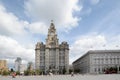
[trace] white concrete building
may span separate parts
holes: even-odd
[[[24,71],[28,69],[27,68],[26,64],[21,64],[20,67],[20,74],[24,74]]]
[[[92,50],[90,51],[89,51],[84,55],[75,61],[73,62],[73,66],[74,70],[79,69],[80,71],[80,73],[91,73],[95,74],[100,73],[104,73],[107,69],[112,67],[117,68],[117,71],[119,74],[120,70],[120,50]]]
[[[59,38],[58,40],[56,31],[55,26],[53,23],[54,22],[51,22],[50,27],[48,30],[48,36],[47,34],[46,44],[42,43],[44,42],[39,42],[36,44],[35,53],[35,68],[38,69],[39,69],[46,73],[47,72],[51,70],[56,73],[63,73],[63,72],[65,69],[68,74],[69,70],[69,46],[67,42],[65,42],[65,41],[60,44],[59,43]]]

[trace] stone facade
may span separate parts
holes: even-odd
[[[45,44],[42,42],[37,42],[35,50],[35,68],[38,69],[39,69],[46,73],[47,72],[51,70],[55,73],[63,73],[63,70],[66,70],[67,74],[69,71],[69,46],[67,42],[62,42],[60,45],[59,42],[59,38],[58,40],[57,35],[54,23],[52,22],[51,21],[50,28],[48,30],[48,36],[47,34],[46,44]]]
[[[0,72],[6,70],[8,70],[7,63],[7,61],[5,60],[0,60]]]
[[[81,74],[82,73],[88,73],[97,74],[101,73],[101,74],[106,72],[108,70],[106,69],[112,68],[110,67],[116,68],[118,73],[120,72],[120,50],[93,50],[89,51],[84,55],[75,61],[73,62],[73,66],[74,70],[78,70],[79,68]]]

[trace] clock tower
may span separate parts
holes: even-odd
[[[60,44],[59,43],[59,38],[58,40],[57,35],[54,23],[53,22],[52,20],[50,26],[48,30],[48,34],[46,40],[46,44],[45,44],[42,42],[37,42],[35,50],[35,68],[38,69],[44,73],[49,73],[47,72],[51,71],[55,74],[63,74],[64,72],[67,73],[69,72],[69,46],[67,42],[65,42],[65,41]]]
[[[54,47],[59,47],[59,45],[57,36],[55,26],[52,20],[51,22],[49,30],[48,28],[48,33],[46,41],[46,47],[50,47],[48,48],[53,47],[56,48]]]

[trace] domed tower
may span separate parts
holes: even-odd
[[[49,48],[55,48],[59,46],[58,40],[56,32],[55,25],[54,26],[53,21],[51,21],[50,28],[48,29],[48,33],[46,41],[46,47]]]
[[[42,43],[38,42],[36,45],[35,52],[35,63],[36,69],[40,69],[41,70],[45,73],[49,72],[50,71],[51,71],[57,74],[57,73],[61,73],[62,75],[63,71],[67,71],[65,72],[68,73],[69,67],[69,44],[68,46],[67,42],[62,42],[60,45],[59,42],[59,38],[58,40],[57,35],[54,23],[53,22],[52,20],[50,26],[48,30],[48,34],[46,39],[46,43],[45,45],[41,42]]]
[[[55,26],[52,20],[51,22],[49,30],[48,28],[48,33],[46,41],[46,45],[45,56],[45,62],[46,68],[45,66],[47,72],[49,70],[54,70],[54,72],[57,71],[58,73],[59,69],[59,41],[57,37]]]

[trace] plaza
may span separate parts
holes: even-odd
[[[87,74],[83,75],[79,74],[81,75],[77,74],[79,75],[74,75],[72,78],[71,75],[56,75],[48,76],[50,75],[45,76],[47,75],[39,76],[16,76],[16,78],[12,78],[11,76],[0,76],[0,80],[119,80],[120,79],[120,75],[118,74],[105,74],[95,75],[91,75]]]

